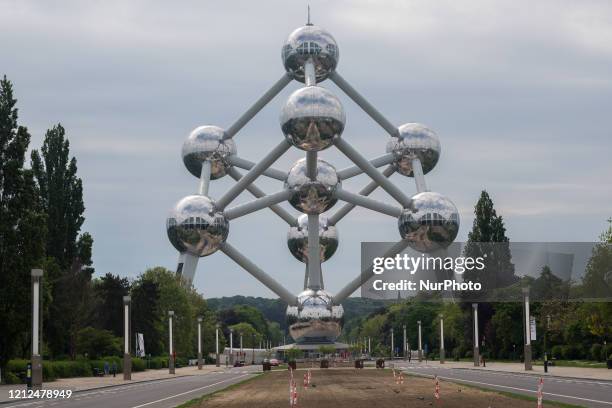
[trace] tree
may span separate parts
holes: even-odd
[[[154,355],[160,355],[164,349],[164,339],[160,338],[163,331],[163,323],[160,305],[160,291],[158,283],[151,280],[145,280],[142,276],[134,282],[131,289],[132,305],[132,315],[133,333],[142,333],[144,341],[146,353]]]
[[[601,298],[609,301],[612,297],[612,218],[608,220],[608,228],[600,236],[600,241],[593,249],[591,257],[588,262],[582,282],[582,289],[585,296],[592,298]]]
[[[79,354],[83,355],[87,354],[88,358],[95,359],[105,356],[117,356],[121,355],[121,338],[112,335],[112,331],[96,329],[92,327],[87,327],[78,331],[77,340],[77,349]]]
[[[119,276],[108,273],[101,278],[94,280],[93,285],[93,296],[95,304],[93,308],[92,325],[97,328],[111,331],[116,336],[120,337],[124,335],[123,318],[123,297],[129,293],[129,283],[127,279]]]
[[[21,352],[29,348],[28,340],[24,340],[24,334],[30,333],[29,326],[31,317],[30,270],[35,267],[41,267],[44,256],[46,229],[46,221],[34,180],[32,172],[24,168],[25,156],[30,140],[30,135],[25,127],[18,125],[18,112],[11,82],[4,76],[0,83],[0,317],[0,368],[4,368],[9,358],[15,355],[21,345]]]
[[[239,344],[239,337],[241,333],[243,337],[243,347],[248,348],[259,347],[259,343],[263,338],[262,334],[257,331],[250,323],[242,322],[232,325],[228,327],[234,331],[234,340],[238,346]]]

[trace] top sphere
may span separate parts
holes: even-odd
[[[205,161],[211,161],[211,179],[219,179],[225,175],[230,166],[228,159],[230,155],[236,155],[236,145],[232,138],[223,140],[224,134],[224,130],[216,126],[207,125],[198,127],[192,131],[183,144],[182,149],[183,162],[190,173],[199,178],[201,177],[202,163]]]
[[[403,175],[413,177],[414,175],[412,163],[413,159],[418,158],[421,162],[424,175],[432,170],[437,163],[440,155],[441,149],[440,143],[438,137],[432,130],[421,124],[415,123],[408,123],[398,127],[399,137],[391,137],[386,148],[387,153],[393,153],[394,157],[394,163],[398,172]]]
[[[339,50],[336,41],[329,32],[317,26],[311,25],[307,25],[297,29],[290,34],[282,49],[282,58],[286,71],[292,75],[295,79],[301,82],[305,82],[304,65],[307,60],[311,57],[314,64],[315,70],[316,81],[320,82],[326,79],[335,69],[338,63],[339,57]]]

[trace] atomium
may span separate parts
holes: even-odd
[[[306,213],[298,217],[298,225],[290,227],[287,237],[287,244],[290,251],[295,258],[305,263],[308,261],[308,219]],[[323,216],[319,216],[319,235],[320,261],[324,262],[333,256],[338,247],[338,235],[337,228],[329,223],[328,217]]]
[[[229,223],[223,214],[216,211],[214,201],[204,195],[191,195],[180,200],[174,207],[167,218],[166,225],[169,240],[179,252],[187,252],[195,256],[204,257],[217,251],[222,243],[226,240],[229,230]]]
[[[433,192],[423,192],[412,197],[414,209],[405,209],[402,213],[398,220],[398,225],[401,236],[409,242],[410,247],[418,251],[425,252],[429,252],[447,247],[456,238],[459,228],[459,215],[456,207],[451,200],[440,194]]]
[[[323,290],[319,290],[307,289],[298,295],[297,300],[297,306],[288,306],[286,314],[287,316],[287,323],[291,337],[298,343],[305,342],[333,342],[340,335],[342,327],[344,311],[342,305],[334,305],[331,294]]]
[[[282,110],[280,118],[281,128],[288,141],[297,148],[308,151],[318,151],[323,150],[331,146],[336,138],[340,137],[345,125],[345,115],[343,107],[339,99],[328,90],[317,86],[309,86],[299,89],[291,94]]]
[[[307,172],[307,164],[305,159],[300,159],[292,167],[287,176],[284,187],[292,192],[288,202],[297,210],[307,214],[320,214],[330,209],[338,201],[334,196],[334,192],[341,184],[335,168],[324,160],[317,159],[317,172],[315,181],[308,177]]]
[[[441,150],[439,139],[433,131],[423,125],[416,123],[408,123],[398,127],[399,136],[390,138],[387,145],[387,152],[394,154],[394,163],[398,172],[403,175],[407,176],[414,177],[413,166],[413,160],[416,158],[420,160],[423,173],[426,174],[432,170],[438,162]]]
[[[201,177],[202,163],[208,160],[211,164],[211,179],[215,180],[224,176],[230,166],[228,159],[230,155],[236,155],[236,149],[235,142],[231,139],[224,140],[224,131],[218,126],[201,126],[193,130],[183,144],[182,151],[183,162],[190,173],[199,178]]]
[[[459,214],[453,203],[441,194],[429,192],[424,176],[436,166],[441,150],[438,136],[426,126],[409,122],[397,128],[379,112],[337,72],[339,54],[337,42],[326,30],[310,24],[310,18],[307,24],[291,33],[282,50],[282,59],[286,73],[225,131],[217,126],[200,126],[193,131],[183,145],[182,154],[184,163],[190,173],[199,178],[198,194],[185,197],[176,204],[167,219],[167,234],[172,245],[180,252],[177,273],[186,282],[192,282],[199,258],[218,251],[225,254],[287,303],[286,314],[290,333],[296,342],[334,342],[341,333],[343,318],[342,302],[366,281],[361,273],[371,273],[372,268],[366,269],[333,295],[324,286],[322,264],[336,252],[339,243],[336,225],[357,206],[391,216],[398,226],[401,241],[394,245],[393,257],[408,246],[422,252],[442,250],[456,238],[459,226]],[[306,264],[303,292],[296,296],[256,265],[228,242],[229,221],[267,208],[288,224],[287,246],[296,259]],[[292,93],[281,108],[279,142],[257,163],[237,156],[234,138],[242,128],[293,80],[306,84]],[[329,90],[318,85],[328,78],[371,117],[391,138],[386,145],[386,154],[369,160],[350,144],[350,135],[345,134],[346,115],[340,100]],[[340,171],[319,157],[320,152],[331,147],[336,148],[354,164]],[[292,147],[306,152],[306,157],[295,162],[288,172],[271,166]],[[208,197],[210,182],[228,174],[236,183],[214,201]],[[417,193],[411,198],[389,178],[394,172],[413,177]],[[363,174],[372,179],[358,194],[347,191],[343,185],[345,180]],[[268,195],[256,185],[260,175],[283,182],[282,189]],[[380,187],[393,199],[393,203],[367,197]],[[239,204],[231,204],[246,190],[256,198]],[[339,199],[346,202],[332,214],[322,214],[332,209]],[[296,215],[285,208],[285,201],[302,214]],[[380,173],[378,167],[389,166]],[[379,154],[384,151],[382,139]],[[274,265],[274,253],[269,260]]]
[[[301,82],[305,82],[304,65],[309,59],[313,61],[317,83],[325,80],[335,69],[338,63],[339,57],[339,50],[336,41],[329,32],[315,25],[307,25],[299,28],[291,33],[282,49],[282,58],[286,71],[291,74],[293,78]]]

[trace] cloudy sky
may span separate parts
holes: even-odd
[[[440,163],[427,177],[429,188],[449,196],[459,208],[462,220],[459,239],[465,240],[471,227],[473,206],[482,188],[488,190],[505,219],[509,237],[515,241],[593,241],[612,214],[612,135],[610,124],[612,108],[612,4],[608,1],[437,1],[310,1],[313,22],[330,30],[340,47],[339,72],[394,123],[423,122],[438,133],[443,148]],[[95,266],[98,274],[109,272],[133,278],[150,266],[176,267],[177,254],[166,239],[164,223],[168,210],[180,197],[196,192],[197,180],[186,171],[180,158],[181,144],[192,128],[206,123],[227,127],[284,73],[279,52],[289,32],[306,22],[306,1],[103,1],[0,1],[0,74],[6,74],[14,83],[22,123],[31,129],[33,147],[40,147],[45,130],[59,121],[65,126],[84,182],[87,220],[83,229],[93,233]],[[286,250],[286,224],[268,210],[232,222],[228,241],[295,293],[302,285],[304,267]],[[359,271],[360,241],[397,241],[398,233],[395,219],[365,210],[355,210],[339,225],[340,251],[324,265],[326,288],[334,293]],[[272,297],[271,293],[219,252],[201,260],[194,284],[206,297],[240,294]],[[277,120],[283,102],[300,84],[292,83],[235,137],[239,155],[256,162],[283,137]],[[370,158],[384,153],[387,135],[330,82],[322,83],[342,99],[347,113],[347,125],[343,136]],[[320,155],[341,169],[349,164],[346,159],[331,148]],[[285,170],[304,153],[293,149],[274,166]],[[217,198],[233,184],[225,178],[212,184],[211,195]],[[397,175],[392,178],[409,195],[414,193],[414,180]],[[259,186],[271,193],[281,188],[280,181],[258,180]],[[362,176],[344,184],[354,192],[369,181]],[[238,201],[251,199],[244,193]],[[382,192],[374,197],[388,199]]]

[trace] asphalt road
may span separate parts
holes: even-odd
[[[420,365],[401,362],[395,364],[395,368],[400,368],[405,372],[412,374],[431,377],[436,375],[441,379],[470,385],[536,397],[539,376],[516,373],[507,373],[456,368],[444,368],[439,365]],[[612,407],[612,382],[604,381],[563,378],[544,377],[543,395],[544,401],[553,400],[585,407]],[[443,399],[443,388],[440,393]]]
[[[262,369],[260,365],[253,367],[233,368],[227,371],[217,372],[202,375],[186,376],[163,380],[144,382],[73,393],[71,399],[34,399],[22,400],[7,404],[0,404],[0,408],[19,407],[37,408],[41,407],[96,408],[165,408],[174,407],[199,396],[210,393],[247,379]]]

